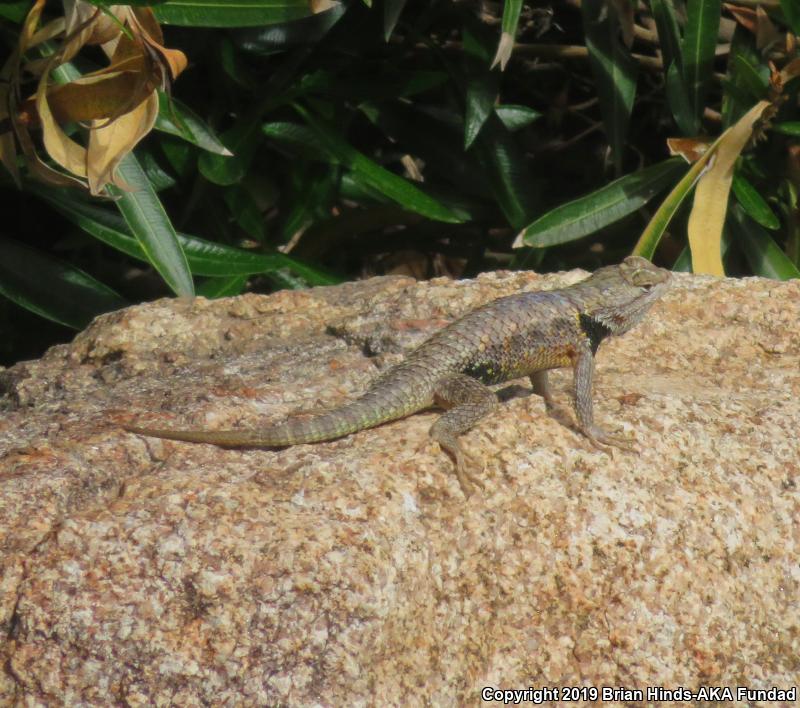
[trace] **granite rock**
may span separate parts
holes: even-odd
[[[120,431],[120,422],[215,428],[252,427],[301,411],[334,406],[359,393],[374,375],[445,323],[488,300],[525,289],[556,287],[582,278],[578,271],[564,274],[495,273],[460,282],[381,278],[343,286],[212,301],[163,300],[100,317],[71,343],[0,373],[0,654],[0,705],[459,705],[480,703],[482,688],[573,687],[787,689],[800,684],[800,282],[677,276],[674,287],[635,331],[603,344],[598,355],[595,400],[599,422],[637,436],[637,452],[601,452],[563,423],[545,415],[542,400],[511,388],[495,414],[463,437],[464,448],[482,467],[487,490],[464,501],[448,459],[426,435],[436,413],[424,413],[333,442],[278,450],[233,450],[145,438]],[[552,377],[558,398],[569,400],[569,372]],[[622,704],[631,697],[620,694],[603,705]]]

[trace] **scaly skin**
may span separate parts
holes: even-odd
[[[363,396],[338,408],[305,419],[292,419],[260,430],[228,431],[176,430],[125,426],[125,430],[145,435],[190,442],[209,443],[225,447],[282,447],[330,440],[406,416],[437,404],[446,410],[429,431],[432,438],[455,459],[457,477],[467,496],[473,484],[483,485],[468,472],[458,438],[494,409],[498,398],[488,386],[529,375],[535,392],[544,397],[549,411],[554,405],[547,383],[547,369],[573,367],[575,386],[574,405],[580,430],[595,444],[629,447],[629,441],[606,432],[594,424],[592,402],[593,357],[601,341],[609,335],[622,335],[638,323],[667,287],[670,274],[640,257],[630,256],[620,264],[601,268],[583,282],[558,290],[522,293],[497,299],[459,319],[430,337],[404,360],[375,379]]]

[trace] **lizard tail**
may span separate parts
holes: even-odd
[[[281,447],[332,440],[368,428],[403,417],[419,409],[400,406],[388,408],[374,406],[370,400],[360,399],[333,410],[303,418],[292,419],[258,430],[188,430],[153,428],[124,425],[128,432],[161,438],[189,442],[214,444],[223,447]]]

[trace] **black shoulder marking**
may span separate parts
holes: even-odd
[[[502,380],[502,373],[497,365],[486,362],[473,362],[462,369],[462,373],[476,379],[487,386]]]
[[[588,315],[580,314],[579,321],[581,329],[588,339],[590,344],[592,353],[595,354],[601,342],[611,334],[611,329],[604,323]]]

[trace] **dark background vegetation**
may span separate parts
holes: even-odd
[[[682,135],[667,96],[661,49],[649,2],[630,4],[639,29],[630,51],[636,56],[636,96],[619,154],[610,153],[596,77],[588,59],[582,9],[578,0],[524,3],[516,33],[517,46],[505,70],[489,69],[500,36],[504,2],[389,2],[402,11],[387,40],[387,5],[353,0],[337,9],[290,22],[247,28],[164,27],[166,44],[183,50],[191,63],[171,89],[172,96],[194,112],[235,154],[224,158],[156,129],[135,150],[177,231],[265,255],[287,250],[302,268],[281,264],[236,277],[196,278],[200,292],[223,295],[330,283],[388,273],[469,277],[489,269],[524,268],[548,271],[580,267],[590,270],[628,255],[652,212],[649,205],[585,237],[542,248],[511,248],[519,231],[553,208],[598,189],[614,179],[668,159],[667,137]],[[6,208],[0,239],[30,248],[35,256],[14,267],[25,272],[0,296],[0,364],[38,356],[49,345],[71,339],[75,330],[57,322],[57,293],[48,264],[63,264],[86,272],[131,303],[173,294],[152,267],[96,240],[26,182],[21,190],[6,178],[0,187]],[[791,257],[797,227],[792,125],[797,119],[797,89],[792,90],[782,111],[786,129],[748,153],[745,174],[779,221],[768,237]],[[724,101],[740,100],[742,110],[767,93],[769,49],[757,48],[756,37],[724,10],[717,40],[746,58],[754,76],[737,74],[729,51],[721,51],[714,61],[699,132],[715,136],[725,127]],[[405,178],[450,212],[452,219],[431,218],[383,192],[372,164]],[[678,214],[655,255],[661,265],[672,266],[685,247],[685,214]],[[724,260],[729,274],[749,274],[757,271],[734,243]],[[20,24],[10,11],[2,22],[2,47],[12,50]],[[778,3],[766,5],[775,27],[785,34],[788,25]],[[675,0],[679,22],[685,22],[685,2]],[[94,204],[114,212],[112,202],[94,199]],[[611,3],[603,11],[616,13],[623,3]],[[57,15],[61,3],[50,3],[48,11]]]

